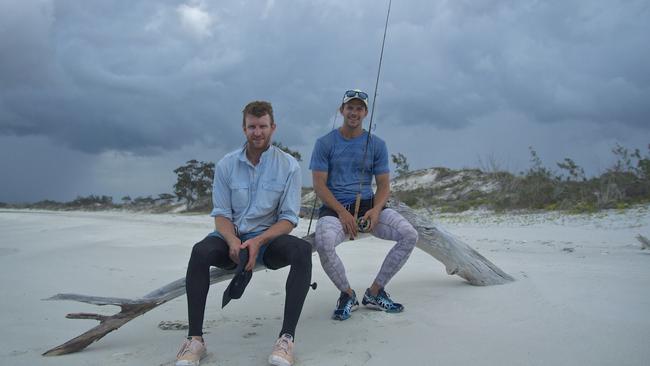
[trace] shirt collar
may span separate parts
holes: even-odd
[[[260,163],[261,163],[269,158],[267,157],[273,154],[272,150],[275,148],[273,145],[270,145],[268,149],[262,153],[261,157],[260,158]],[[244,145],[244,147],[240,150],[239,155],[239,159],[240,161],[250,163],[246,155],[246,145]]]
[[[244,145],[240,151],[238,157],[240,161],[244,162],[248,162],[248,160],[246,154],[246,145]]]

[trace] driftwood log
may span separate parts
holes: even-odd
[[[402,214],[407,220],[413,224],[419,234],[419,239],[416,246],[444,264],[448,274],[461,276],[471,285],[484,286],[502,284],[515,280],[461,240],[435,226],[429,219],[417,214],[403,203],[391,201],[390,206]],[[185,293],[185,279],[181,278],[137,299],[112,298],[74,294],[59,294],[44,300],[72,300],[97,305],[113,305],[121,307],[121,311],[115,315],[109,316],[91,313],[73,313],[65,316],[70,319],[94,319],[100,321],[99,325],[59,346],[46,351],[43,355],[48,356],[59,355],[78,352],[138,316]],[[212,268],[210,274],[210,283],[212,284],[231,279],[234,271]],[[311,243],[314,237],[313,233],[303,238]],[[265,268],[257,265],[255,271]]]

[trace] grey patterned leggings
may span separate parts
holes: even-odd
[[[385,208],[380,214],[378,222],[372,232],[373,235],[381,239],[397,241],[387,255],[375,280],[383,288],[402,267],[409,257],[418,239],[417,231],[407,220],[394,210]],[[338,218],[333,216],[324,216],[317,221],[314,245],[319,255],[323,269],[339,290],[343,292],[350,288],[343,264],[334,248],[347,239],[346,235]]]

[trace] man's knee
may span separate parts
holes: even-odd
[[[208,244],[208,238],[206,238],[195,244],[192,248],[192,253],[190,259],[196,257],[197,259],[202,257],[206,257],[210,248]]]
[[[307,264],[311,265],[311,260],[312,248],[309,242],[299,238],[291,236],[292,240],[293,260],[300,263]]]
[[[405,242],[409,244],[411,246],[415,246],[418,240],[419,236],[419,235],[416,229],[409,223],[400,231]]]
[[[189,262],[194,263],[208,264],[212,261],[219,261],[223,258],[228,256],[226,246],[220,245],[223,240],[224,239],[208,236],[193,246]]]
[[[323,240],[314,240],[314,245],[322,264],[325,265],[331,261],[336,255],[335,247],[334,242],[330,242]]]
[[[303,240],[301,240],[301,244],[299,246],[299,256],[301,264],[302,264],[306,267],[309,272],[311,272],[312,264],[312,249],[311,245],[307,242]]]
[[[411,239],[415,241],[417,241],[419,237],[419,235],[416,229],[409,223],[408,227],[407,225],[407,230],[406,235]]]
[[[311,259],[312,247],[309,242],[294,236],[287,234],[285,234],[275,239],[282,244],[281,249],[284,253],[283,256],[288,262],[290,266],[298,268],[303,268],[307,271],[311,272]]]
[[[315,249],[318,251],[319,255],[326,254],[329,252],[333,252],[334,248],[338,243],[336,241],[336,236],[338,228],[336,224],[340,224],[337,218],[329,217],[325,217],[320,219],[319,220],[315,233],[314,244]]]
[[[207,244],[205,239],[195,244],[194,245],[191,252],[190,262],[198,260],[201,260],[202,258],[206,258],[208,253],[209,247]]]
[[[201,271],[210,266],[207,255],[208,249],[204,238],[204,240],[195,244],[192,248],[191,254],[190,258],[188,262],[186,282],[190,282],[191,274],[196,273],[196,271]]]
[[[400,237],[398,241],[404,242],[409,245],[414,246],[418,240],[419,235],[417,231],[411,223],[407,220],[399,213],[392,209],[387,209],[383,211],[385,211],[387,215],[391,217],[393,227],[396,229]]]

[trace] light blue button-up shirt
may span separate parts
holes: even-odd
[[[212,217],[221,216],[229,219],[237,226],[241,235],[249,233],[264,231],[277,222],[283,219],[297,225],[301,194],[301,177],[300,168],[295,158],[274,146],[270,146],[261,156],[259,163],[255,166],[247,159],[245,148],[239,149],[224,156],[216,165],[213,183],[213,209],[211,213]]]

